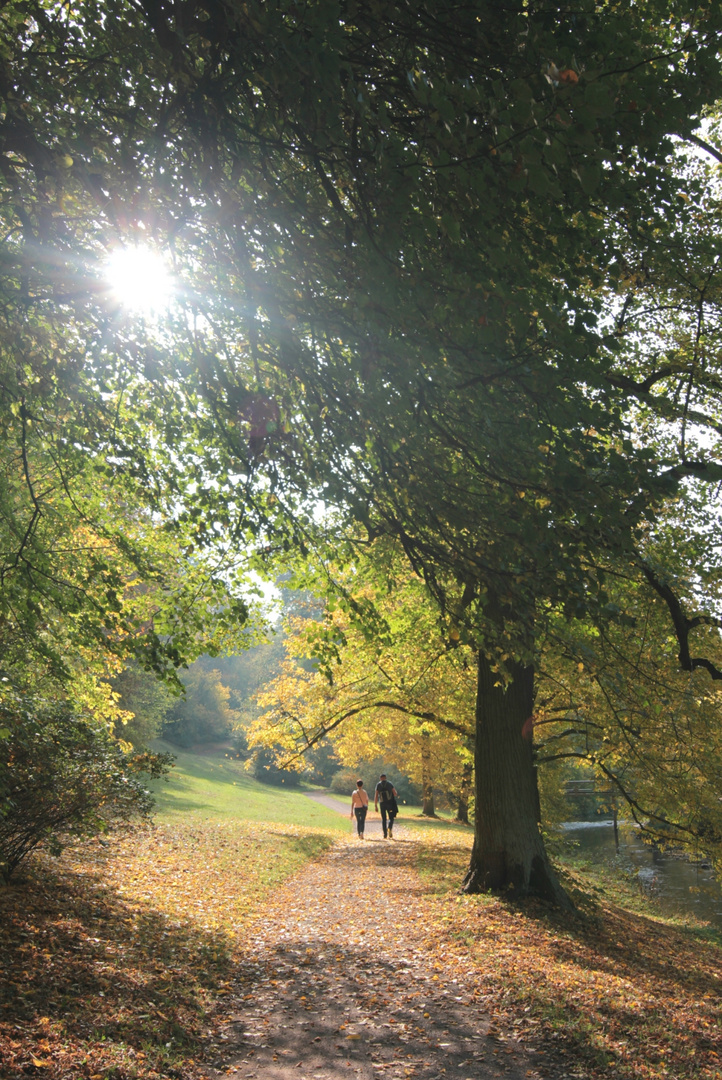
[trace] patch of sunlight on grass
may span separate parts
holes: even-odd
[[[246,772],[242,762],[221,753],[206,756],[195,754],[158,742],[155,747],[175,755],[175,764],[168,779],[154,782],[150,787],[156,801],[155,819],[160,822],[187,815],[202,818],[230,818],[241,821],[282,823],[322,829],[340,833],[348,831],[348,819],[309,798],[301,790],[263,784]]]

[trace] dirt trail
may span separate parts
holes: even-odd
[[[241,964],[223,1032],[224,1051],[207,1072],[213,1077],[229,1076],[244,1080],[380,1080],[485,1080],[501,1076],[529,1080],[550,1073],[537,1071],[533,1057],[519,1046],[496,1037],[479,1003],[474,1001],[474,976],[447,979],[443,964],[443,951],[425,926],[424,892],[415,870],[416,841],[399,827],[397,841],[384,841],[378,832],[362,842],[349,835],[277,893],[248,947],[247,959]]]
[[[304,792],[306,796],[326,807],[343,815],[349,822],[349,833],[356,833],[357,828],[355,820],[350,818],[350,799],[318,792]],[[375,811],[371,802],[365,824],[365,834],[367,839],[382,839],[381,815]],[[403,826],[399,826],[396,830],[398,838],[404,836]]]

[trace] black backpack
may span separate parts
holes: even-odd
[[[386,805],[394,803],[393,791],[393,787],[387,779],[379,783],[378,790],[379,798],[382,804]]]

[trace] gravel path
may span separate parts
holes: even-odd
[[[247,947],[247,958],[241,963],[221,1036],[225,1049],[208,1074],[248,1080],[411,1080],[484,1080],[504,1076],[517,1080],[540,1077],[529,1054],[494,1031],[474,996],[474,976],[470,969],[468,981],[446,977],[441,949],[424,924],[424,892],[415,870],[416,838],[401,838],[392,842],[372,835],[364,843],[349,835],[277,892]]]
[[[344,815],[349,822],[349,832],[356,834],[356,821],[350,819],[350,796],[346,799],[340,797],[317,792],[305,792],[304,794],[309,798],[332,810]],[[382,839],[381,815],[373,810],[373,804],[370,805],[365,825],[365,834],[367,839]],[[396,825],[395,830],[396,836],[400,839],[406,835],[402,825]]]

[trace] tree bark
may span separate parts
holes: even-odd
[[[431,764],[431,748],[430,737],[427,732],[423,732],[421,736],[422,791],[422,816],[436,817]]]
[[[539,827],[539,798],[532,743],[532,726],[534,669],[518,663],[507,664],[513,680],[507,686],[499,685],[499,676],[486,656],[480,650],[478,664],[475,759],[476,785],[475,836],[470,865],[463,887],[465,892],[504,891],[516,897],[534,894],[568,908],[572,906],[557,879],[547,857]]]

